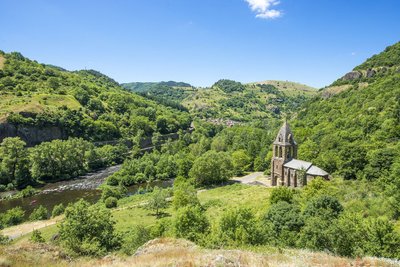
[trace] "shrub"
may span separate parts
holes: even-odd
[[[35,189],[31,186],[27,186],[25,189],[21,190],[20,195],[24,198],[32,196],[36,194],[37,190]]]
[[[25,215],[25,211],[20,207],[15,207],[15,208],[8,210],[3,216],[3,224],[6,226],[11,226],[16,225],[22,223]]]
[[[52,217],[55,217],[60,215],[64,213],[65,209],[64,205],[61,203],[59,204],[54,206],[52,212]]]
[[[31,238],[30,236],[30,241],[34,242],[35,243],[44,243],[45,241],[43,237],[42,236],[41,232],[38,230],[34,230],[32,233]]]
[[[6,236],[5,236],[0,233],[0,245],[7,245],[10,241],[10,239]]]
[[[308,202],[306,207],[304,211],[304,216],[308,217],[313,216],[311,217],[319,216],[329,218],[337,218],[342,211],[343,211],[343,207],[337,199],[333,197],[324,195],[313,199]]]
[[[174,182],[174,190],[173,205],[176,210],[182,207],[200,205],[199,201],[197,197],[197,191],[193,185],[192,185],[188,182],[180,182],[176,186]]]
[[[33,221],[38,220],[44,220],[48,219],[48,211],[44,206],[40,205],[40,206],[33,210],[29,217],[29,220]]]
[[[225,240],[228,242],[232,242],[235,244],[253,244],[251,245],[260,244],[263,242],[263,236],[260,225],[251,210],[246,208],[240,208],[235,210],[229,210],[223,214],[219,226],[220,240]]]
[[[174,221],[174,228],[176,236],[179,237],[185,238],[192,241],[199,241],[203,235],[207,233],[209,229],[209,223],[204,213],[199,206],[187,206],[179,209]]]
[[[82,255],[102,255],[111,250],[118,248],[120,244],[120,237],[115,232],[114,226],[115,222],[112,220],[110,211],[99,205],[90,205],[87,201],[81,200],[76,203],[67,207],[65,211],[65,218],[60,226],[60,239],[62,244],[68,249],[75,253]]]
[[[272,189],[271,194],[269,199],[271,204],[275,204],[281,201],[282,201],[286,202],[290,204],[293,203],[294,191],[293,189],[286,187],[282,187],[276,187]]]
[[[106,208],[113,208],[117,207],[118,202],[117,198],[113,197],[109,197],[105,200],[104,204],[105,203]]]

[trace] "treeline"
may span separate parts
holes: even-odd
[[[29,185],[33,185],[39,182],[45,182],[62,180],[66,180],[84,174],[89,171],[108,166],[118,163],[122,163],[129,149],[123,144],[115,146],[107,145],[100,147],[96,147],[91,143],[80,138],[73,138],[66,140],[55,140],[51,142],[45,142],[32,148],[27,148],[25,142],[17,137],[15,138],[5,138],[0,145],[0,191],[9,190],[16,188],[21,189]]]

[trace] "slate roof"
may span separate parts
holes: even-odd
[[[301,160],[293,159],[283,165],[285,167],[292,168],[290,169],[303,170],[308,170],[312,165],[312,163],[310,162],[303,161]]]
[[[312,166],[308,169],[310,170],[307,170],[307,174],[309,174],[315,176],[324,176],[328,175],[328,173],[320,168],[316,166]]]
[[[328,175],[328,173],[320,168],[316,166],[313,166],[311,162],[304,161],[295,159],[293,159],[283,165],[285,167],[297,170],[305,170],[307,174],[315,176],[324,176]]]

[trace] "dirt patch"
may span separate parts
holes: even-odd
[[[29,222],[15,226],[10,227],[3,229],[0,233],[12,239],[14,239],[32,232],[32,231],[41,229],[42,228],[55,224],[61,220],[63,216],[62,215],[48,220]]]
[[[5,61],[5,60],[4,56],[0,55],[0,70],[3,69]]]

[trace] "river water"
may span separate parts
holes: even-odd
[[[101,196],[101,192],[98,188],[105,180],[106,178],[120,169],[122,165],[116,165],[93,173],[89,173],[76,179],[47,184],[42,188],[39,194],[26,198],[10,199],[0,200],[0,213],[4,212],[12,208],[19,206],[25,211],[25,217],[29,216],[32,211],[37,207],[41,205],[47,208],[50,213],[54,206],[61,203],[65,206],[82,198],[89,202],[94,203],[99,200]],[[149,184],[151,186],[157,186],[165,188],[172,186],[173,180],[167,181],[156,181]],[[146,183],[132,186],[128,188],[128,194],[136,194],[139,188],[145,188],[149,185]]]

